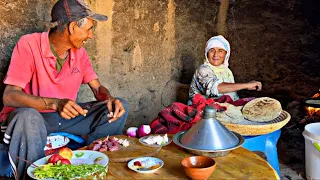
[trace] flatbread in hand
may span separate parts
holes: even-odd
[[[231,104],[227,103],[219,103],[219,105],[224,106],[227,108],[226,111],[222,112],[217,112],[216,115],[217,120],[224,122],[237,124],[241,121],[244,120],[244,116],[242,114],[241,110],[242,106],[235,106]]]
[[[275,99],[267,97],[260,97],[262,98],[258,98],[254,99],[246,104],[245,105],[242,110],[243,116],[247,119],[251,121],[260,122],[265,122],[270,121],[278,117],[281,113],[282,109],[281,105],[279,101]]]

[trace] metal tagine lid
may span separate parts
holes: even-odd
[[[221,150],[231,148],[235,146],[240,142],[239,138],[216,119],[216,109],[210,106],[206,106],[204,112],[203,118],[195,124],[185,133],[184,133],[180,139],[180,143],[185,146],[190,148],[202,150]]]

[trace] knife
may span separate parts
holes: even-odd
[[[109,100],[106,100],[102,101],[97,101],[89,102],[89,104],[82,106],[80,106],[84,109],[90,110],[89,109],[91,108],[102,105],[102,104],[106,104]]]

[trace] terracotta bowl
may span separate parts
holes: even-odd
[[[216,164],[215,160],[210,157],[204,156],[192,156],[190,157],[189,157],[182,159],[181,164],[185,172],[188,177],[194,180],[204,180],[208,179],[214,170],[216,166]]]

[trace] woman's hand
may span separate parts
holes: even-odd
[[[247,90],[254,90],[261,91],[262,90],[262,86],[261,82],[257,81],[251,81],[247,83]]]
[[[109,123],[110,123],[117,120],[120,117],[125,113],[125,110],[122,103],[119,99],[111,98],[110,98],[107,104],[107,105],[109,112],[108,117],[112,119],[109,119]]]
[[[65,118],[65,119],[69,120],[78,116],[81,114],[81,115],[85,116],[88,111],[88,110],[83,109],[75,102],[71,100],[67,99],[56,99],[56,100],[49,104],[49,108],[51,105],[51,109],[53,109],[57,111],[61,117]]]

